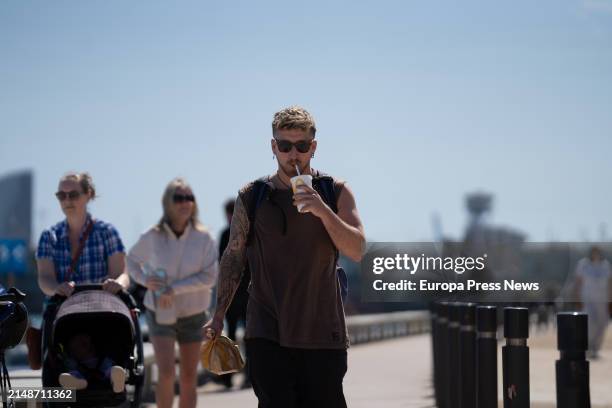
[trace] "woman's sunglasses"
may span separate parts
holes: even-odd
[[[79,198],[83,193],[79,191],[74,190],[67,192],[63,191],[59,191],[55,193],[56,196],[59,201],[63,201],[67,199],[73,201]]]
[[[275,139],[277,146],[278,150],[283,153],[287,153],[291,151],[291,149],[295,146],[296,150],[300,153],[307,153],[310,149],[313,141],[299,141],[295,143],[285,140]]]
[[[195,202],[195,198],[194,195],[186,194],[174,194],[172,198],[174,203],[193,202]]]

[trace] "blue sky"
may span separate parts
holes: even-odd
[[[480,190],[496,195],[491,222],[520,229],[533,241],[599,239],[602,222],[612,228],[612,193],[608,183],[612,167],[612,0],[496,2],[478,1],[279,2],[233,2],[225,4],[194,1],[173,2],[73,1],[4,1],[0,6],[0,174],[26,168],[35,169],[35,233],[62,218],[53,194],[59,177],[67,170],[88,170],[93,176],[101,197],[90,207],[95,216],[116,224],[128,246],[161,215],[160,196],[170,178],[184,175],[192,184],[201,206],[202,218],[216,235],[224,225],[221,204],[246,182],[276,170],[269,147],[271,117],[276,110],[293,103],[305,106],[317,118],[319,149],[312,166],[348,180],[355,193],[368,237],[381,241],[432,240],[431,215],[439,214],[444,235],[460,237],[467,222],[463,199],[465,193]]]

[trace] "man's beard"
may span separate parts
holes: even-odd
[[[284,163],[280,163],[281,168],[286,175],[290,177],[298,176],[295,166],[296,163],[300,170],[300,174],[304,172],[308,164],[303,164],[296,160],[292,160],[294,161],[289,161]]]

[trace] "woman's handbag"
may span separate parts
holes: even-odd
[[[29,365],[32,370],[39,370],[42,365],[42,329],[29,326],[26,332],[26,343],[28,352],[27,355]]]
[[[204,343],[201,349],[201,361],[204,368],[213,373],[218,375],[232,373],[242,370],[245,364],[237,344],[227,337],[223,336],[217,338]]]

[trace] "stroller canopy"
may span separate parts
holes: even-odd
[[[90,290],[76,293],[65,300],[60,307],[55,319],[56,324],[62,317],[73,314],[94,313],[106,312],[113,313],[118,313],[123,315],[131,322],[131,316],[130,311],[125,303],[117,296],[103,290]]]

